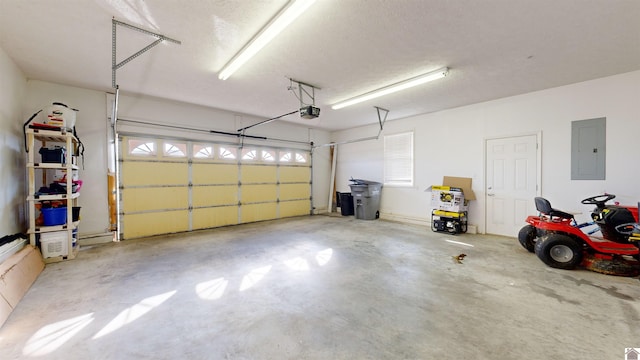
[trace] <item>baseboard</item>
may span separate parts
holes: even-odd
[[[84,246],[100,244],[109,243],[114,241],[114,234],[110,232],[108,233],[88,235],[84,235],[80,234],[78,241],[78,243],[81,247]]]
[[[324,214],[328,213],[328,208],[326,207],[322,207],[318,208],[314,208],[312,212],[313,215]]]
[[[407,216],[407,215],[385,213],[381,212],[379,217],[384,220],[404,223],[423,226],[430,227],[431,224],[430,219],[426,218],[416,217]]]
[[[400,214],[394,214],[384,213],[380,212],[380,218],[384,220],[397,222],[409,224],[425,226],[426,227],[431,228],[431,218],[413,217],[409,216]],[[477,234],[477,226],[472,224],[468,224],[467,229],[467,233],[472,234]]]

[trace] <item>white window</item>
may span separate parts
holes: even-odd
[[[388,185],[409,186],[413,186],[413,132],[384,136],[384,184]]]
[[[193,146],[193,154],[194,158],[202,159],[213,158],[214,156],[213,146],[209,145],[205,145],[195,144]]]
[[[299,163],[306,163],[307,161],[307,156],[305,154],[301,153],[296,153],[295,156],[295,161]]]
[[[129,150],[129,154],[134,155],[151,156],[156,154],[155,142],[153,140],[135,139],[128,139]]]
[[[236,159],[236,153],[237,153],[235,148],[224,147],[220,147],[219,150],[219,156],[221,159],[225,159],[230,160]]]
[[[275,161],[276,156],[276,152],[272,150],[262,150],[262,160],[264,161],[271,162]]]
[[[279,161],[282,162],[290,162],[293,160],[293,156],[291,152],[281,152]]]
[[[164,151],[163,155],[169,157],[185,157],[186,155],[186,144],[182,143],[173,143],[165,142],[164,145]]]
[[[251,160],[249,161],[257,160],[257,150],[253,149],[243,149],[242,152],[242,160]]]

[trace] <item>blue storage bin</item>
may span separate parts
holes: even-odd
[[[59,207],[57,208],[42,208],[41,210],[43,217],[43,226],[51,226],[62,225],[66,224],[67,220],[67,207]]]

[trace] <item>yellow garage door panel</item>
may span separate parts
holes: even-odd
[[[253,165],[242,165],[242,183],[276,183],[277,179],[277,167],[274,165],[261,166]]]
[[[310,167],[299,167],[285,166],[281,166],[279,172],[280,172],[279,177],[279,182],[310,182]]]
[[[193,229],[203,229],[238,224],[238,206],[226,206],[224,207],[213,208],[193,209],[192,215]]]
[[[150,162],[124,162],[122,166],[122,183],[128,186],[145,185],[184,185],[188,183],[188,163],[172,163]]]
[[[182,211],[173,211],[123,215],[123,222],[124,238],[128,239],[168,233],[182,232],[188,230],[188,210]]]
[[[228,186],[193,186],[192,201],[193,207],[213,206],[238,204],[237,189],[237,185],[230,185]]]
[[[310,215],[310,201],[305,200],[303,201],[293,201],[281,202],[279,203],[280,207],[280,218],[288,217],[304,215]]]
[[[266,220],[275,219],[277,210],[277,203],[267,203],[265,204],[258,204],[242,205],[241,210],[241,222],[245,223]]]
[[[273,184],[274,185],[242,185],[241,190],[241,202],[243,203],[271,201],[275,202],[277,199],[277,185]]]
[[[280,200],[304,199],[310,197],[310,184],[281,184],[280,187],[280,197],[279,195]]]
[[[193,184],[238,184],[238,164],[223,164],[211,163],[207,164],[195,163],[192,166],[192,180]]]
[[[122,190],[122,209],[125,213],[130,212],[153,210],[172,209],[183,208],[188,209],[188,187],[160,187],[158,188],[128,188]]]

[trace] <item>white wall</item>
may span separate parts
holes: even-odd
[[[80,110],[77,115],[76,128],[79,136],[85,146],[85,157],[84,166],[78,174],[84,183],[78,203],[82,208],[81,213],[80,238],[106,233],[109,227],[107,176],[109,149],[107,138],[113,95],[101,92],[39,81],[29,81],[27,88],[28,97],[23,116],[27,116],[54,102],[61,102]],[[120,93],[118,118],[186,127],[234,132],[240,127],[246,126],[264,120],[258,118],[200,106],[162,99],[131,95]],[[311,141],[326,143],[329,138],[329,132],[314,130],[280,121],[276,121],[265,125],[250,129],[246,134],[303,142],[307,144]],[[314,202],[316,207],[320,209],[326,208],[328,187],[328,152],[326,148],[314,153]],[[150,126],[134,125],[123,121],[120,129],[131,132],[206,140],[221,139],[206,133],[175,129],[164,129]],[[282,147],[304,148],[309,149],[309,145],[274,141],[267,142]],[[224,137],[224,141],[238,141],[235,137]]]
[[[236,133],[238,129],[258,123],[266,119],[244,114],[239,114],[227,111],[162,99],[129,95],[121,93],[118,106],[118,119],[157,123],[165,125],[175,125],[197,129],[211,130]],[[246,135],[265,137],[269,140],[257,140],[245,137],[244,144],[259,144],[296,149],[309,149],[311,141],[316,145],[329,143],[329,132],[322,130],[312,129],[302,126],[278,120],[247,129]],[[317,212],[323,212],[327,207],[329,186],[330,168],[329,151],[327,147],[313,150],[313,202]],[[118,129],[122,132],[142,132],[163,136],[182,136],[190,139],[215,140],[230,142],[240,141],[236,137],[222,136],[209,134],[205,131],[190,131],[177,129],[148,126],[121,121]]]
[[[81,222],[79,226],[79,232],[80,238],[91,235],[107,233],[109,228],[109,218],[107,198],[106,153],[106,135],[105,94],[99,91],[95,91],[34,80],[29,80],[27,88],[27,101],[25,105],[26,110],[23,115],[28,118],[32,114],[54,102],[60,102],[79,110],[75,126],[79,138],[85,146],[84,161],[80,158],[78,159],[80,167],[79,177],[83,182],[78,203],[81,208]]]
[[[0,237],[27,231],[26,209],[25,164],[26,154],[24,148],[22,125],[27,120],[23,116],[23,107],[26,90],[26,78],[19,68],[8,56],[2,48],[0,50],[0,108],[0,156]]]
[[[411,188],[399,188],[385,187],[382,192],[380,216],[413,222],[426,222],[430,219],[429,194],[423,191],[431,185],[440,183],[444,175],[473,178],[473,189],[479,199],[471,204],[469,214],[471,224],[478,226],[478,231],[483,233],[485,228],[484,143],[487,138],[542,133],[542,177],[541,192],[556,208],[584,212],[579,217],[588,218],[589,207],[579,204],[580,199],[606,192],[614,193],[620,203],[633,205],[640,201],[640,188],[637,180],[640,176],[640,167],[636,166],[639,153],[638,138],[640,131],[640,71],[609,77],[429,114],[387,122],[382,135],[414,130],[415,142],[415,186]],[[607,117],[606,181],[571,181],[570,174],[571,121]],[[383,136],[379,140],[340,145],[338,153],[337,191],[349,191],[348,181],[350,177],[381,181],[383,176]],[[377,134],[378,125],[332,133],[332,140],[338,142]]]

